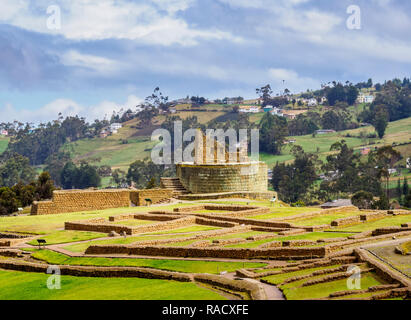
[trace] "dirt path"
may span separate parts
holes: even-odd
[[[251,283],[255,283],[257,284],[264,290],[266,298],[266,300],[285,300],[285,298],[283,294],[276,286],[263,283],[255,279],[243,278],[241,279],[243,280]],[[222,276],[229,279],[234,280],[236,277],[235,273],[227,273],[223,275]]]

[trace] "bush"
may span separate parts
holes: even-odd
[[[372,207],[373,203],[373,197],[372,193],[364,191],[359,191],[352,196],[351,200],[352,204],[359,208],[360,209],[369,209]]]

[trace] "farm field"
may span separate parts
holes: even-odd
[[[49,290],[46,285],[49,275],[33,273],[4,271],[0,270],[0,299],[3,300],[224,300],[224,297],[212,291],[200,287],[193,283],[187,283],[165,280],[133,278],[91,278],[83,277],[61,276],[61,290]]]

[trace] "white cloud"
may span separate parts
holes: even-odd
[[[61,55],[61,61],[63,65],[70,66],[80,67],[84,68],[91,69],[100,73],[111,73],[119,69],[121,65],[120,63],[114,60],[103,57],[92,55],[83,54],[75,50],[71,50]]]
[[[0,118],[3,121],[12,121],[16,120],[22,122],[30,122],[39,123],[57,119],[59,113],[61,113],[63,117],[78,115],[87,119],[87,121],[92,121],[95,119],[108,119],[114,112],[118,112],[121,110],[134,109],[142,100],[131,94],[124,103],[118,103],[110,101],[102,101],[96,105],[86,106],[80,104],[70,99],[57,99],[35,110],[25,109],[18,109],[7,102],[4,107],[0,109]]]
[[[196,45],[200,39],[209,40],[225,40],[237,42],[241,41],[240,37],[235,37],[231,33],[218,30],[202,30],[191,27],[182,19],[177,17],[175,13],[188,9],[195,0],[156,0],[137,2],[133,2],[125,0],[84,0],[80,1],[62,0],[58,2],[61,12],[61,30],[48,30],[47,25],[47,20],[50,16],[45,11],[50,4],[48,0],[2,0],[2,4],[6,9],[0,16],[0,22],[6,23],[36,32],[62,35],[69,39],[80,40],[127,39],[153,44],[166,45],[177,44],[185,46]]]
[[[308,89],[317,88],[321,87],[319,81],[309,77],[301,77],[298,73],[293,70],[280,68],[272,68],[268,70],[269,78],[276,87],[284,87],[281,89],[287,88],[295,92],[304,91]]]

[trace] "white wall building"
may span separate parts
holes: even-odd
[[[259,113],[261,110],[262,109],[258,106],[242,106],[239,108],[239,112],[242,113]]]

